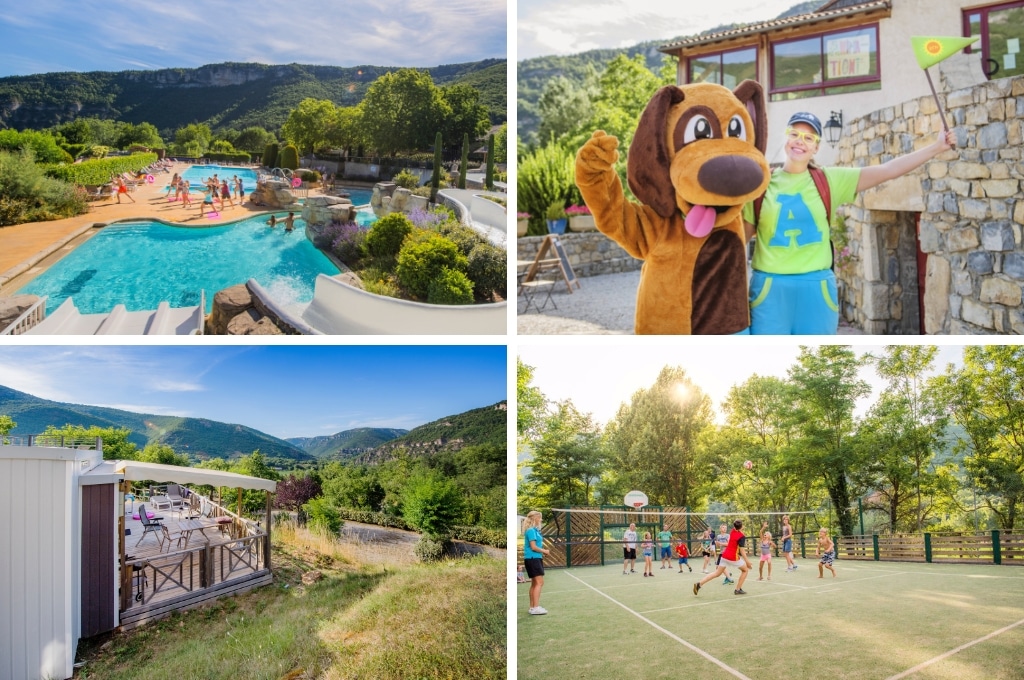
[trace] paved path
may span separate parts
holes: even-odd
[[[593,335],[632,334],[634,329],[635,299],[641,273],[637,271],[580,278],[580,288],[570,294],[564,282],[556,282],[552,290],[552,300],[540,314],[532,306],[529,314],[519,314],[517,323],[518,335],[584,334]],[[863,335],[862,331],[841,323],[838,335]],[[518,308],[520,312],[524,309],[524,303],[520,300]],[[541,303],[546,293],[541,293],[537,299]]]

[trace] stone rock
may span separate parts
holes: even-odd
[[[992,303],[1004,305],[1010,307],[1016,307],[1020,305],[1022,301],[1022,293],[1021,284],[1012,282],[1001,278],[993,277],[988,277],[982,283],[980,297],[980,301],[984,303]]]
[[[939,230],[934,222],[922,219],[920,223],[920,245],[922,252],[929,253],[934,253],[939,251],[941,246],[941,239]]]
[[[403,212],[407,210],[410,196],[412,195],[410,190],[400,187],[395,189],[390,205],[390,210],[393,212]]]
[[[961,311],[961,318],[968,323],[984,328],[991,329],[995,328],[992,311],[988,308],[980,304],[969,298],[964,298],[962,302]]]
[[[303,573],[301,579],[303,584],[308,586],[313,584],[321,580],[323,576],[322,572],[314,570],[315,571],[311,571]]]
[[[39,296],[22,294],[9,297],[0,297],[0,330],[5,329],[40,299]]]
[[[986,222],[981,225],[981,238],[982,246],[985,250],[992,251],[1010,251],[1014,250],[1014,233],[1011,224],[1007,221],[1002,221],[998,222]]]
[[[961,179],[988,179],[990,175],[988,168],[983,164],[979,163],[975,163],[965,162],[952,164],[950,170],[950,174],[954,177]]]
[[[966,219],[983,219],[988,216],[988,202],[983,200],[973,199],[964,199],[959,202],[959,214]]]
[[[208,333],[216,335],[220,335],[226,332],[229,321],[246,309],[252,307],[252,297],[245,284],[239,284],[218,292],[214,296],[212,311],[207,321]]]
[[[942,333],[949,314],[951,269],[949,262],[941,257],[931,256],[927,259],[924,301],[924,332],[928,334],[935,334]]]
[[[1000,149],[1006,146],[1007,142],[1007,128],[1004,122],[997,122],[982,127],[978,130],[977,137],[977,144],[980,149]]]
[[[968,270],[975,274],[988,274],[994,272],[993,256],[990,252],[977,251],[968,254],[967,263]]]
[[[976,230],[971,228],[959,228],[951,230],[947,236],[947,250],[951,252],[955,252],[974,249],[980,244]]]
[[[1009,253],[1004,256],[1002,271],[1007,275],[1020,280],[1024,280],[1024,255],[1015,252]]]
[[[887,319],[889,307],[888,301],[889,295],[888,286],[881,284],[872,284],[866,287],[863,309],[868,319],[876,320]]]
[[[345,272],[335,276],[336,279],[350,286],[357,288],[361,290],[365,290],[361,280],[354,272]]]
[[[231,335],[251,335],[256,326],[257,322],[264,318],[260,313],[253,308],[249,308],[231,318],[226,327],[226,334]]]
[[[986,196],[1003,198],[1008,197],[1012,197],[1018,193],[1020,185],[1019,181],[1014,179],[994,179],[982,181],[981,184]]]
[[[1018,200],[1014,207],[1013,219],[1015,223],[1020,224],[1024,224],[1024,200]]]

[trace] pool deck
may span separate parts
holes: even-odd
[[[120,204],[112,197],[90,203],[89,211],[81,215],[59,220],[0,227],[0,296],[13,294],[14,290],[6,290],[6,283],[29,271],[44,259],[90,231],[95,225],[131,218],[143,219],[152,218],[180,223],[213,225],[268,211],[247,201],[242,205],[226,206],[218,220],[199,216],[199,208],[202,198],[194,191],[191,209],[182,209],[180,202],[170,202],[165,198],[166,186],[174,172],[182,173],[191,164],[179,163],[169,169],[169,173],[156,175],[154,183],[141,185],[130,195],[136,203],[123,198]]]

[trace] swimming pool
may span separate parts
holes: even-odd
[[[372,189],[368,189],[359,187],[338,187],[339,190],[349,194],[350,199],[355,206],[368,205],[370,202],[372,195]]]
[[[201,193],[204,181],[217,173],[219,180],[228,180],[233,192],[232,178],[237,175],[242,181],[246,196],[250,195],[257,185],[257,171],[247,168],[213,165],[192,165],[182,173],[182,178],[190,182],[192,192]],[[169,176],[165,181],[169,181]]]
[[[320,273],[334,275],[339,271],[327,257],[313,246],[305,236],[305,222],[297,218],[295,231],[285,232],[281,224],[272,229],[266,225],[268,214],[216,227],[177,227],[150,220],[116,224],[107,227],[20,289],[19,293],[49,296],[46,308],[54,310],[70,296],[82,313],[108,313],[116,304],[124,304],[128,311],[153,310],[161,300],[167,300],[172,308],[198,304],[201,289],[206,291],[207,312],[211,311],[213,295],[218,291],[254,278],[283,304],[308,302],[312,299],[315,277]]]

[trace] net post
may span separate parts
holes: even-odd
[[[873,549],[873,556],[875,562],[879,561],[879,538],[877,533],[872,535]]]
[[[599,512],[599,537],[600,559],[601,566],[605,566],[604,532],[604,512]]]
[[[688,506],[684,506],[684,510],[687,514],[686,515],[686,539],[687,550],[689,550],[689,546],[691,543],[691,523]]]
[[[839,535],[834,535],[836,536],[832,536],[833,544],[833,551],[835,555],[834,559],[838,561],[839,559],[839,552],[838,545],[839,545],[838,541]]]
[[[931,535],[928,531],[923,534],[924,538],[924,543],[925,559],[926,563],[932,563]]]
[[[1001,565],[1001,554],[1000,533],[998,529],[991,530],[992,547],[994,564]]]
[[[566,512],[565,532],[566,548],[566,569],[571,568],[571,552],[572,548],[571,541],[571,506],[566,502],[567,511]]]

